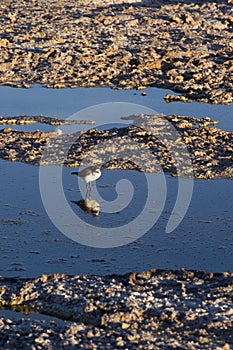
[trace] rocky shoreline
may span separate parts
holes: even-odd
[[[0,4],[1,23],[0,28],[0,61],[0,85],[29,88],[31,84],[39,84],[52,88],[108,86],[119,89],[144,89],[149,86],[167,88],[182,94],[178,97],[170,94],[164,98],[168,101],[186,101],[195,100],[217,104],[230,104],[233,100],[233,81],[232,77],[233,67],[231,58],[233,43],[232,27],[233,23],[232,0],[205,1],[195,0],[170,1],[148,0],[87,1],[65,0],[38,0],[27,2],[6,0]]]
[[[192,177],[202,179],[225,178],[233,178],[233,133],[224,131],[216,127],[217,122],[207,118],[190,118],[185,116],[173,115],[158,115],[133,115],[121,119],[132,120],[132,125],[122,128],[115,128],[103,131],[93,128],[85,132],[79,132],[67,135],[58,129],[54,132],[30,132],[16,131],[8,127],[0,130],[0,157],[6,160],[23,162],[35,165],[63,165],[73,167],[97,164],[109,169],[133,169],[143,172],[164,172],[176,176]],[[28,117],[24,116],[11,119],[1,118],[5,124],[23,124],[37,121],[55,125],[63,125],[83,123],[95,123],[91,121],[68,121],[45,117]]]
[[[59,349],[66,348],[73,349],[77,348],[92,349],[191,349],[195,350],[206,349],[231,350],[233,343],[232,327],[233,323],[233,309],[232,296],[233,288],[232,279],[233,275],[229,273],[208,273],[182,270],[178,271],[152,270],[141,273],[130,273],[122,276],[116,275],[102,277],[82,275],[78,276],[60,275],[44,275],[36,279],[28,279],[0,278],[0,304],[2,308],[16,310],[26,313],[35,312],[60,318],[69,323],[59,324],[55,321],[16,320],[0,317],[0,343],[1,349]]]

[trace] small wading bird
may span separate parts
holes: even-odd
[[[86,190],[87,190],[86,194],[86,198],[88,198],[90,196],[91,188],[91,182],[92,182],[98,179],[101,175],[101,171],[99,167],[97,166],[91,166],[77,172],[72,172],[72,174],[79,176],[81,179],[85,181],[86,185]]]

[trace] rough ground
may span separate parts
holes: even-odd
[[[233,101],[233,64],[232,60],[233,38],[232,26],[233,22],[232,0],[203,1],[199,0],[166,1],[152,0],[119,0],[115,1],[105,0],[86,1],[82,0],[36,0],[32,1],[6,0],[0,3],[0,62],[0,84],[18,87],[27,87],[31,84],[38,83],[48,87],[78,87],[107,86],[124,89],[136,88],[142,89],[148,86],[155,86],[171,89],[183,95],[179,97],[170,95],[166,97],[167,101],[179,100],[186,101],[192,99],[206,102],[228,104]]]
[[[36,165],[45,165],[52,164],[69,166],[73,167],[100,164],[109,169],[134,169],[144,172],[165,172],[177,176],[193,176],[197,178],[233,178],[233,133],[224,131],[216,127],[217,122],[207,118],[198,119],[175,115],[168,116],[162,115],[134,115],[124,118],[133,120],[131,126],[123,128],[118,128],[102,131],[94,129],[81,133],[75,133],[70,135],[64,134],[58,130],[54,132],[22,132],[13,130],[8,127],[0,131],[0,157],[7,160],[24,162]],[[54,118],[37,117],[31,118],[26,116],[10,119],[3,119],[4,124],[19,124],[38,120],[55,125],[71,123],[76,123],[76,121],[64,121]]]
[[[121,276],[116,275],[103,277],[91,276],[44,275],[36,279],[21,280],[0,278],[0,302],[2,307],[14,309],[28,313],[37,312],[61,318],[72,322],[65,324],[59,324],[47,321],[15,320],[0,318],[0,343],[1,349],[82,349],[198,349],[230,350],[233,345],[232,327],[233,323],[233,307],[232,298],[233,288],[232,279],[233,275],[228,273],[216,274],[182,270],[173,272],[158,270],[153,270],[142,273],[134,273]]]
[[[148,86],[168,88],[182,95],[166,95],[167,102],[196,100],[204,102],[228,104],[233,102],[233,64],[232,60],[233,38],[233,15],[232,0],[184,0],[180,1],[158,0],[23,0],[6,0],[0,2],[0,85],[29,88],[31,84],[39,83],[48,88],[108,86],[119,89],[144,89]],[[0,317],[0,348],[9,350],[22,349],[166,349],[204,349],[229,350],[233,348],[232,329],[233,318],[232,289],[233,283],[232,274],[209,274],[195,271],[158,271],[154,270],[139,274],[134,273],[123,276],[84,276],[46,275],[28,280],[0,278],[0,309],[15,309],[25,313],[36,312],[58,317],[69,322],[41,321]],[[189,118],[182,116],[164,116],[156,120],[147,116],[138,116],[131,127],[100,132],[95,129],[83,134],[69,136],[59,133],[36,133],[17,132],[8,127],[0,131],[0,157],[13,161],[21,161],[39,165],[50,163],[77,166],[85,160],[104,162],[108,168],[135,168],[141,171],[152,171],[163,170],[174,175],[181,174],[190,176],[193,171],[196,178],[233,177],[232,156],[233,134],[216,128],[211,120]],[[34,122],[35,118],[21,117],[12,121],[1,119],[2,124],[20,124]],[[35,121],[59,125],[66,122],[41,117]],[[135,156],[130,163],[124,150],[126,143]],[[102,142],[105,148],[102,154],[99,146]],[[191,164],[186,163],[188,150]],[[119,159],[110,158],[115,153]]]

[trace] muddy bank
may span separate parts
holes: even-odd
[[[23,132],[15,131],[8,127],[0,131],[0,157],[7,160],[24,162],[36,165],[62,164],[72,167],[100,164],[109,169],[135,169],[142,172],[165,172],[177,176],[193,176],[197,178],[233,178],[233,133],[224,131],[216,127],[217,122],[207,118],[189,118],[185,116],[173,115],[169,116],[161,115],[134,115],[126,118],[134,122],[128,127],[99,131],[95,129],[91,129],[86,132],[80,132],[68,135],[58,129],[54,132]],[[9,124],[16,119],[8,119]],[[19,117],[18,122],[22,123]],[[56,124],[60,122],[55,120]]]
[[[168,347],[187,349],[219,349],[229,350],[233,344],[232,329],[233,314],[232,309],[232,274],[224,273],[216,274],[182,270],[176,271],[151,270],[143,273],[134,273],[121,276],[115,275],[102,277],[82,275],[78,276],[58,275],[44,275],[36,279],[21,280],[0,278],[0,303],[2,308],[15,309],[24,313],[36,312],[58,317],[72,322],[60,326],[55,322],[26,321],[0,318],[0,343],[2,349],[20,348],[29,349],[33,345],[37,349],[67,346],[72,349],[78,346],[82,346],[86,349],[111,349],[115,348],[144,349],[163,349]]]
[[[166,96],[167,101],[179,100],[183,101],[196,100],[205,102],[226,104],[233,103],[233,88],[232,77],[233,67],[231,58],[233,41],[232,27],[233,21],[232,0],[215,1],[168,1],[142,0],[95,1],[57,0],[44,1],[40,0],[28,2],[6,0],[0,7],[0,16],[2,20],[0,27],[0,84],[28,88],[30,84],[38,83],[51,88],[107,86],[120,89],[143,89],[149,86],[168,88],[181,94],[180,97],[170,95]]]

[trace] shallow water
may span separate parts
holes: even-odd
[[[98,274],[121,273],[136,270],[143,270],[155,267],[165,269],[185,268],[212,271],[232,271],[232,264],[233,244],[232,240],[233,224],[231,199],[233,188],[233,181],[229,180],[195,181],[194,191],[189,209],[182,223],[171,233],[166,233],[165,228],[175,201],[177,189],[177,179],[166,175],[167,189],[167,200],[159,219],[152,228],[142,237],[131,243],[121,247],[105,249],[86,246],[73,241],[60,232],[53,224],[45,211],[40,197],[38,173],[39,168],[28,165],[0,161],[2,190],[1,195],[1,245],[0,249],[1,259],[0,274],[4,276],[17,276],[28,277],[37,276],[43,273],[61,273],[78,274],[87,273]],[[142,174],[132,170],[130,177],[136,188],[136,194],[127,209],[117,213],[101,213],[99,217],[94,217],[90,214],[85,213],[71,202],[82,198],[77,186],[77,179],[71,176],[71,169],[63,168],[63,185],[67,200],[74,212],[89,224],[108,227],[119,226],[127,220],[132,220],[141,208],[142,204],[140,193],[139,194]],[[102,176],[98,181],[97,188],[103,198],[113,199],[110,191],[114,192],[115,180],[126,175],[124,171],[104,171]],[[65,224],[70,224],[64,219]]]
[[[175,93],[169,90],[152,88],[146,90],[147,96],[142,96],[142,91],[130,90],[112,90],[108,88],[87,88],[54,90],[36,86],[30,89],[18,89],[7,87],[0,87],[0,115],[4,116],[31,115],[45,115],[53,117],[65,118],[71,116],[84,109],[94,105],[113,102],[121,102],[138,104],[159,113],[186,115],[192,117],[209,117],[219,121],[219,127],[227,131],[233,131],[233,126],[232,120],[233,116],[233,105],[224,106],[222,105],[213,105],[195,102],[189,103],[166,103],[163,98],[168,93]],[[111,122],[117,122],[112,113],[108,113],[105,118],[100,118],[102,123]],[[36,130],[39,125],[27,125],[24,130]],[[52,128],[48,125],[40,125],[40,130],[46,131]],[[90,118],[96,117],[95,109],[91,109]]]
[[[147,181],[144,174],[133,171],[103,171],[102,177],[97,181],[97,191],[92,190],[92,196],[100,201],[101,211],[99,218],[85,212],[73,202],[81,199],[82,187],[78,188],[77,177],[71,176],[72,168],[62,168],[62,185],[65,201],[78,220],[72,231],[70,219],[63,213],[63,204],[58,202],[54,196],[50,198],[53,215],[57,216],[64,227],[65,235],[53,224],[45,209],[41,199],[39,181],[39,167],[0,160],[1,185],[0,210],[1,235],[0,258],[0,275],[27,277],[39,276],[43,273],[96,274],[123,273],[135,270],[140,271],[151,268],[172,269],[184,268],[211,271],[233,271],[233,227],[232,204],[233,180],[195,180],[191,202],[183,220],[173,232],[166,233],[166,226],[170,217],[180,215],[173,208],[177,197],[178,179],[165,175],[160,180],[159,175],[155,175],[155,198],[146,209],[140,222],[128,231],[120,227],[132,221],[139,216],[147,199]],[[32,115],[42,114],[62,118],[74,114],[80,109],[89,107],[79,115],[91,118],[96,117],[100,128],[107,123],[109,127],[121,122],[122,109],[130,107],[125,113],[134,113],[152,109],[162,113],[178,113],[196,117],[209,115],[218,120],[222,114],[220,127],[232,131],[232,106],[213,106],[197,103],[183,104],[179,103],[167,105],[162,98],[168,91],[157,89],[148,89],[145,98],[137,91],[117,91],[105,89],[49,90],[36,87],[30,90],[18,90],[0,87],[1,115],[10,116],[23,114]],[[98,243],[106,237],[100,231],[104,226],[111,234],[114,227],[119,227],[119,242],[117,235],[111,239],[126,245],[112,248],[97,248]],[[134,233],[142,231],[154,214],[155,219],[152,227],[135,239]],[[59,167],[50,167],[52,172],[48,169],[48,194],[54,179],[49,175],[59,172]],[[49,125],[23,126],[23,130],[35,130],[34,127],[46,130],[52,130]],[[111,114],[111,105],[106,106],[90,107],[91,105],[118,101],[126,104],[113,104],[113,109]],[[71,231],[77,233],[76,241],[71,240],[67,236]],[[128,179],[131,184],[121,181],[116,194],[116,183],[123,178]],[[95,234],[86,235],[90,226],[96,227]],[[61,127],[66,131],[74,130],[69,127]],[[141,109],[131,104],[145,105]],[[88,241],[90,246],[79,243]]]
[[[0,317],[6,317],[4,318],[10,319],[14,318],[14,320],[22,320],[34,321],[49,322],[53,322],[59,325],[60,326],[64,326],[70,323],[69,321],[64,321],[61,319],[55,317],[51,317],[44,314],[35,313],[31,313],[31,311],[30,309],[30,313],[28,313],[24,310],[21,311],[23,312],[10,310],[4,309],[0,309]]]

